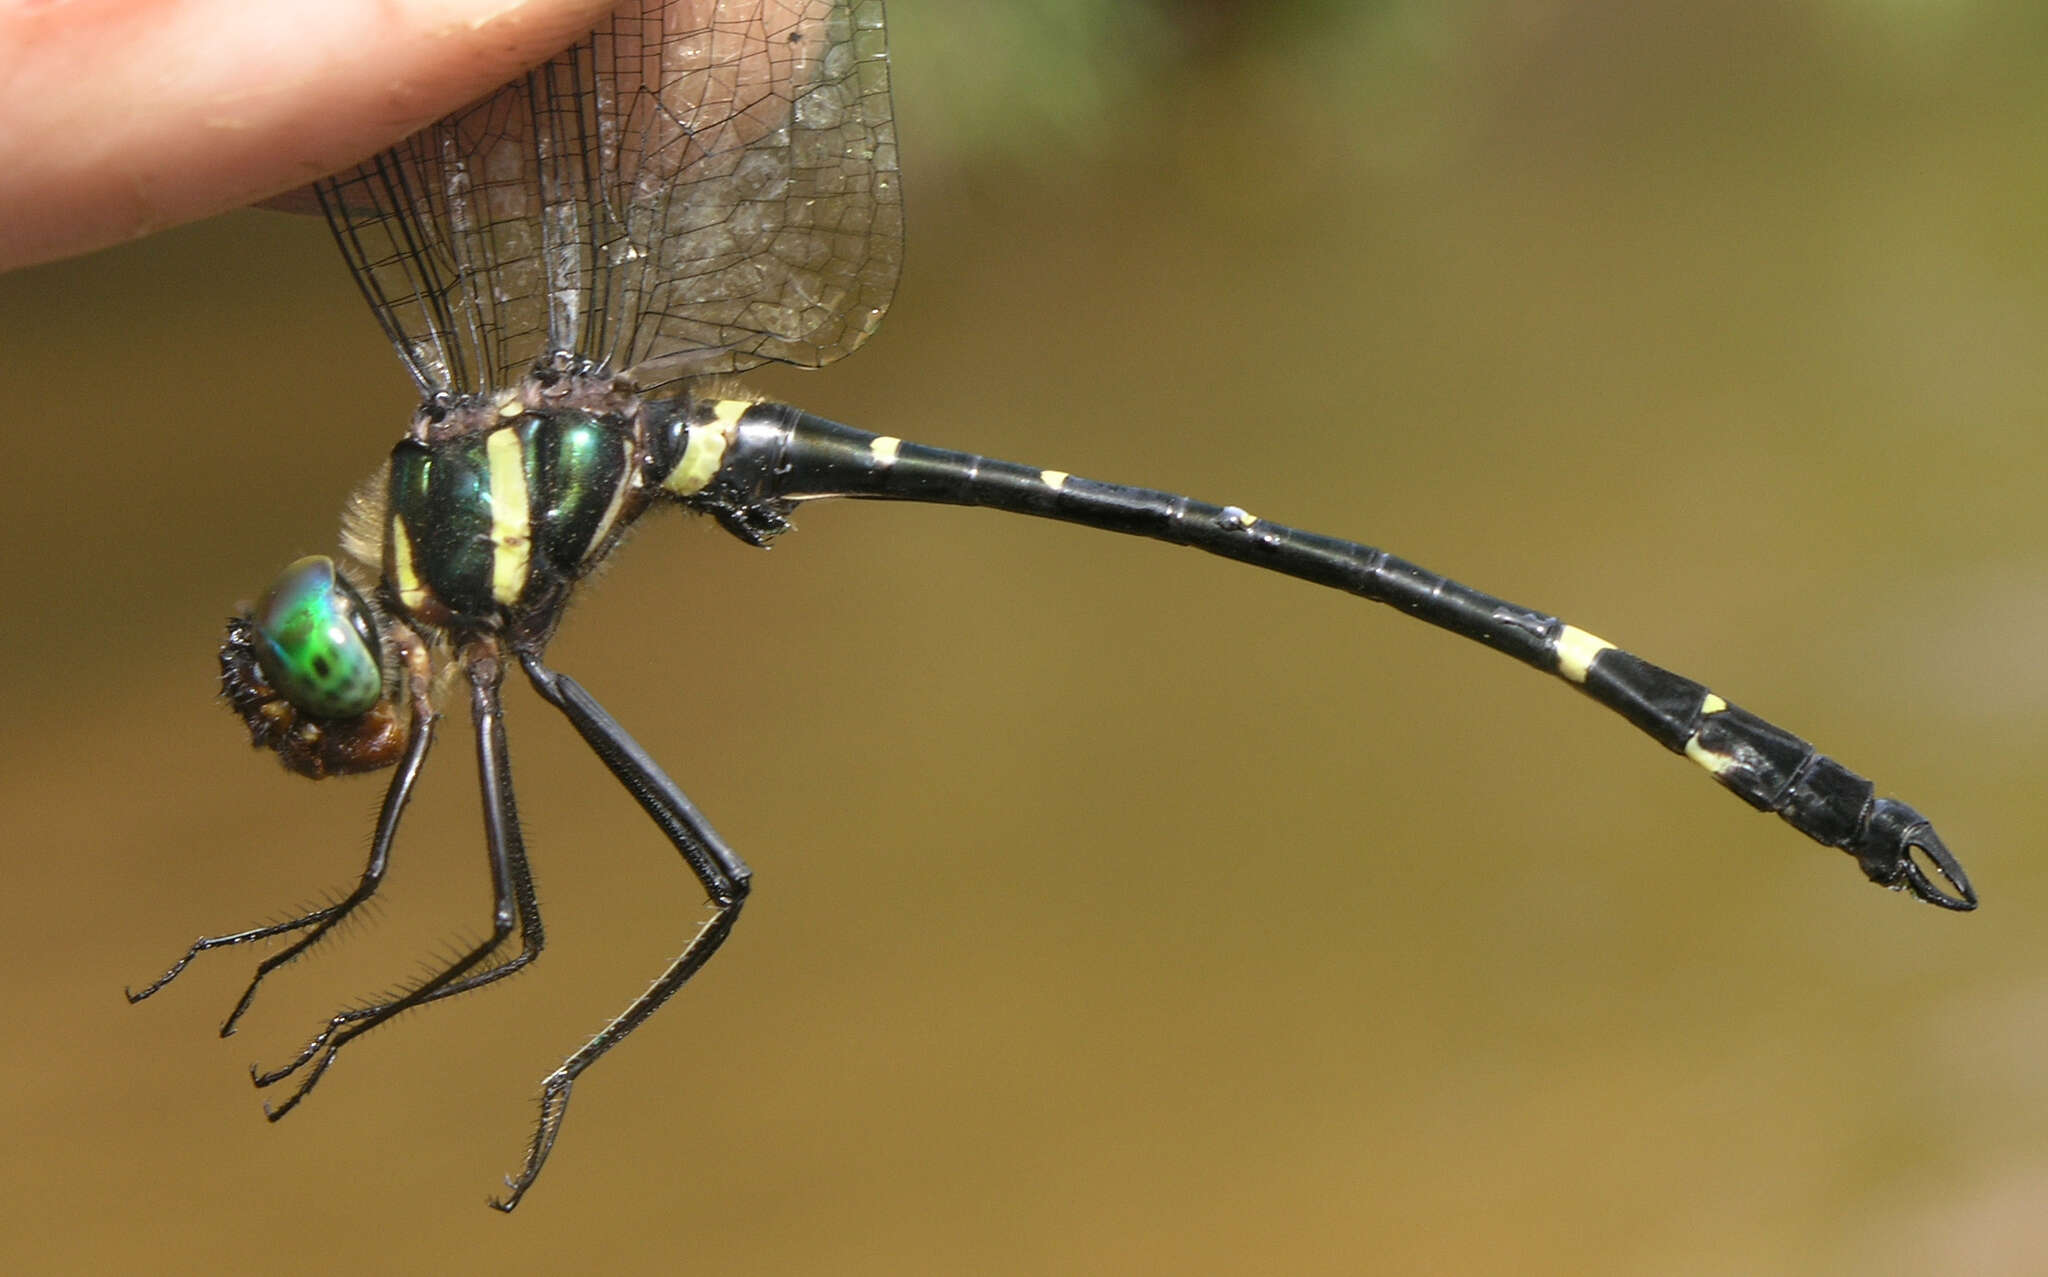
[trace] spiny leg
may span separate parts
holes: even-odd
[[[291,961],[320,940],[378,890],[388,867],[389,855],[403,812],[408,804],[432,742],[436,719],[424,679],[414,678],[412,708],[414,728],[399,765],[383,799],[368,861],[355,888],[345,898],[283,922],[216,937],[202,937],[164,974],[139,991],[123,990],[132,1005],[148,998],[174,980],[196,956],[211,949],[230,947],[304,930],[308,933],[260,963],[220,1029],[220,1036],[229,1037],[252,1004],[260,983],[273,971]]]
[[[643,1023],[671,997],[714,955],[731,931],[744,901],[744,895],[714,912],[672,964],[650,988],[543,1081],[539,1120],[524,1164],[517,1174],[505,1177],[508,1191],[504,1197],[488,1199],[493,1208],[508,1213],[515,1209],[539,1175],[561,1130],[574,1081],[581,1073]]]
[[[730,933],[748,894],[752,872],[717,834],[669,776],[578,683],[543,666],[536,657],[522,653],[521,660],[536,690],[565,715],[590,747],[668,837],[702,883],[716,910],[664,973],[624,1011],[544,1080],[537,1126],[522,1170],[507,1178],[508,1194],[489,1203],[501,1211],[511,1212],[537,1178],[559,1134],[576,1077],[648,1019],[710,959]]]
[[[518,910],[522,945],[519,953],[507,960],[438,988],[417,1005],[423,1005],[465,993],[498,981],[530,965],[545,946],[545,933],[530,869],[521,840],[515,837],[515,853],[511,860],[514,896]],[[385,1004],[375,1003],[337,1012],[319,1034],[309,1041],[292,1061],[267,1074],[251,1073],[260,1085],[267,1076],[273,1082],[301,1068],[317,1054],[340,1029],[378,1014]],[[501,783],[508,794],[510,789],[509,762],[501,751],[500,760],[509,766]]]
[[[491,935],[423,983],[393,999],[339,1013],[291,1065],[265,1073],[252,1069],[252,1081],[265,1088],[311,1066],[282,1104],[266,1108],[266,1115],[275,1122],[296,1107],[322,1078],[344,1045],[406,1010],[488,981],[462,982],[462,977],[490,957],[520,924],[523,936],[522,953],[502,966],[516,968],[529,964],[543,940],[511,788],[508,748],[504,731],[500,693],[503,672],[501,660],[494,648],[468,654],[464,664],[472,685],[472,716],[477,742],[479,773],[494,900]]]

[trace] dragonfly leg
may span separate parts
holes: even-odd
[[[266,1106],[266,1115],[275,1122],[296,1107],[322,1078],[344,1045],[408,1009],[490,984],[530,965],[546,943],[515,805],[501,703],[502,664],[494,649],[471,656],[465,663],[472,685],[472,709],[494,900],[491,935],[427,980],[394,998],[338,1012],[290,1064],[267,1072],[252,1069],[252,1080],[262,1088],[305,1071],[296,1088],[278,1106]],[[516,926],[522,935],[521,951],[511,959],[470,975],[505,943]]]
[[[144,1000],[171,983],[198,954],[302,931],[306,934],[260,963],[220,1029],[221,1037],[231,1036],[251,1004],[262,981],[272,972],[292,961],[323,938],[377,891],[387,871],[391,846],[432,742],[437,717],[432,704],[424,651],[410,644],[405,652],[410,669],[408,680],[414,726],[404,753],[383,800],[368,859],[356,886],[345,897],[285,921],[220,936],[202,937],[159,978],[139,990],[124,990],[131,1005]]]
[[[709,895],[714,911],[662,975],[624,1011],[544,1080],[537,1125],[521,1170],[507,1179],[508,1194],[490,1203],[500,1211],[512,1211],[537,1178],[559,1135],[574,1082],[583,1071],[638,1027],[676,993],[716,952],[733,928],[750,889],[751,871],[719,836],[671,778],[577,682],[542,665],[536,655],[521,654],[522,663],[536,690],[563,714],[682,855]]]

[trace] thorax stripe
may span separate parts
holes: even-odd
[[[523,446],[518,430],[504,427],[491,433],[486,443],[491,507],[492,571],[492,597],[500,604],[510,606],[518,600],[525,587],[531,563],[531,524]]]

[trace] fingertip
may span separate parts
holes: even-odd
[[[168,6],[149,0],[80,0],[67,5],[0,9],[0,239],[0,270],[82,252],[279,194],[360,160],[535,65],[594,27],[617,0],[330,0],[318,5],[252,5],[243,0],[195,0]]]

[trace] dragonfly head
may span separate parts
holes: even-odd
[[[386,690],[384,648],[375,611],[327,557],[310,556],[288,566],[253,609],[230,620],[220,652],[223,695],[247,726],[254,745],[274,750],[288,769],[313,778],[380,769],[397,761],[408,739],[411,725]]]

